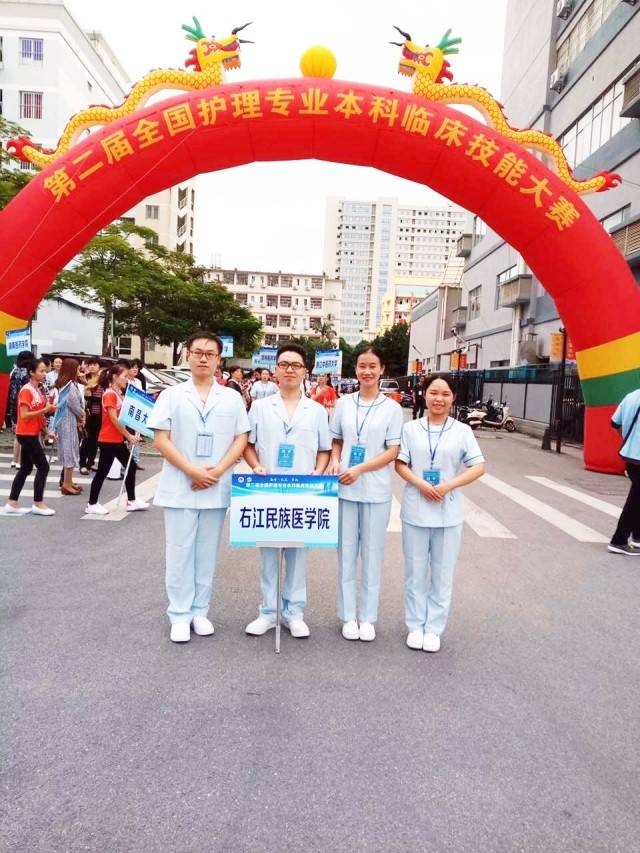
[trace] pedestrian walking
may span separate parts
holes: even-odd
[[[390,464],[397,458],[404,417],[400,405],[379,391],[379,384],[385,368],[383,353],[374,346],[369,346],[358,354],[355,373],[360,383],[360,392],[338,399],[330,427],[333,441],[332,457],[328,472],[339,476],[338,617],[343,621],[342,636],[348,640],[373,641],[375,637],[384,549],[392,501],[391,471]],[[361,575],[358,596],[357,567],[359,556],[361,561]]]
[[[100,366],[98,360],[89,358],[87,362],[87,383],[84,387],[85,421],[84,435],[80,448],[80,457],[79,461],[81,474],[87,475],[94,466],[97,453],[97,443],[102,420],[102,409],[101,402],[104,389],[100,383]]]
[[[406,482],[401,509],[403,551],[405,563],[405,608],[408,648],[439,652],[442,634],[446,626],[451,604],[454,571],[461,545],[463,522],[463,503],[461,488],[478,479],[485,472],[484,458],[471,428],[449,416],[456,394],[447,379],[434,377],[426,382],[426,417],[408,422],[403,426],[400,449],[396,463],[396,472]]]
[[[118,420],[128,380],[128,368],[121,364],[115,364],[106,371],[101,380],[104,392],[102,396],[102,421],[97,443],[100,451],[98,466],[91,485],[89,500],[85,512],[89,514],[104,515],[110,511],[98,502],[100,492],[114,459],[118,460],[123,467],[128,469],[125,479],[125,486],[127,494],[127,503],[126,510],[130,512],[148,509],[149,504],[136,498],[135,490],[136,470],[135,462],[131,459],[125,443],[132,445],[139,443],[139,437],[130,434]]]
[[[57,455],[62,468],[62,481],[60,487],[61,493],[66,496],[79,495],[82,491],[82,487],[73,482],[73,471],[79,464],[79,451],[80,447],[79,430],[84,428],[84,420],[85,414],[83,398],[77,384],[79,362],[72,358],[64,358],[61,364],[55,384],[55,388],[59,396],[62,389],[69,385],[69,390],[64,403],[64,412],[61,412],[56,429],[58,444]]]
[[[28,366],[32,361],[34,357],[31,351],[25,350],[17,354],[16,363],[10,373],[8,395],[5,419],[7,427],[11,429],[14,435],[13,442],[13,452],[11,464],[11,468],[19,469],[21,448],[15,434],[17,423],[17,403],[20,390],[29,380],[29,373]]]
[[[51,369],[46,374],[46,384],[50,390],[55,387],[59,372],[61,368],[63,359],[59,356],[53,358],[51,365]]]
[[[21,449],[20,467],[13,480],[8,501],[4,508],[4,515],[24,515],[29,513],[42,516],[53,516],[56,512],[44,503],[44,494],[49,467],[40,438],[41,434],[49,435],[46,416],[56,411],[55,405],[49,404],[42,389],[46,374],[46,365],[41,359],[32,358],[25,366],[30,380],[19,389],[17,405],[16,439]],[[35,464],[36,469],[33,504],[31,508],[21,506],[18,501],[27,478],[33,470]]]
[[[318,383],[311,393],[311,398],[324,407],[330,420],[337,400],[337,393],[333,387],[330,374],[323,374],[318,377]]]
[[[425,392],[427,380],[425,376],[421,376],[418,380],[413,390],[413,419],[424,417],[425,405]]]
[[[226,384],[230,388],[236,391],[241,395],[243,395],[243,390],[242,386],[243,378],[243,371],[241,367],[236,365],[234,365],[229,368],[229,378]]]
[[[191,335],[185,345],[192,378],[162,391],[149,418],[148,426],[153,430],[156,447],[165,459],[154,503],[164,508],[166,547],[166,588],[169,601],[167,612],[171,623],[170,638],[173,642],[188,642],[191,636],[191,624],[196,635],[206,636],[214,634],[214,627],[208,616],[223,524],[230,501],[232,468],[245,449],[249,423],[241,395],[214,380],[222,352],[222,341],[216,335],[202,331]]]
[[[611,553],[640,556],[640,388],[626,395],[614,413],[611,426],[620,431],[622,438],[622,446],[619,452],[625,463],[626,471],[631,484],[627,498],[608,548]]]
[[[294,344],[283,344],[276,353],[276,376],[279,388],[276,394],[256,401],[248,412],[251,428],[245,459],[255,474],[288,474],[317,475],[323,473],[329,461],[331,445],[326,414],[322,406],[302,394],[301,385],[306,366],[304,348]],[[306,601],[306,552],[304,548],[284,548],[284,556],[286,571],[281,605],[284,624],[295,638],[308,637],[310,632],[304,620]],[[246,634],[263,635],[276,625],[277,600],[278,548],[260,548],[262,602],[258,618],[246,626]]]

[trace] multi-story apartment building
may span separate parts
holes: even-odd
[[[400,204],[396,198],[380,198],[375,201],[350,200],[331,196],[327,201],[324,258],[324,274],[342,278],[345,283],[342,307],[342,336],[351,344],[375,335],[380,325],[383,300],[395,274],[418,277],[442,275],[450,250],[463,230],[467,213],[450,205],[436,207]]]
[[[411,323],[411,311],[440,284],[440,276],[408,276],[398,275],[393,277],[392,281],[382,300],[380,325],[378,329],[378,334],[383,334],[396,324],[401,323]]]
[[[511,0],[508,4],[503,64],[502,101],[512,126],[541,128],[560,140],[577,177],[588,177],[603,169],[619,173],[624,181],[619,188],[582,197],[623,251],[636,277],[640,278],[640,4],[634,0]],[[457,325],[478,353],[477,367],[488,368],[545,360],[550,354],[550,334],[562,326],[556,306],[519,254],[475,217],[470,233],[460,239],[460,254],[466,257],[463,303],[467,317]]]
[[[326,334],[333,330],[331,336],[336,345],[342,334],[341,309],[343,281],[325,276],[293,273],[249,271],[213,268],[207,276],[209,281],[222,283],[233,295],[237,302],[249,308],[264,325],[266,346],[276,346],[281,342],[297,336],[321,337],[322,331]]]
[[[0,0],[0,115],[24,128],[36,142],[47,148],[55,148],[67,121],[76,113],[92,104],[100,103],[117,105],[122,102],[131,85],[125,70],[102,35],[96,32],[84,32],[61,0]],[[124,217],[157,230],[161,243],[171,249],[193,253],[193,221],[195,194],[193,182],[187,181],[144,200]],[[32,328],[33,345],[40,350],[61,349],[82,351],[87,345],[86,328],[79,329],[82,308],[94,312],[95,306],[80,306],[75,298],[68,298],[63,310],[51,311],[42,306]],[[140,343],[136,338],[121,338],[119,350],[122,355],[139,355]],[[168,363],[172,350],[148,351],[148,360]],[[90,350],[100,352],[101,340],[99,336]],[[66,341],[65,347],[56,347],[57,341]],[[27,170],[31,164],[21,164]],[[74,313],[69,306],[79,309]]]

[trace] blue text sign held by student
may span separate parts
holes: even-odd
[[[146,437],[153,438],[153,432],[147,426],[148,419],[155,402],[154,398],[150,395],[145,393],[129,382],[118,419],[123,425]]]
[[[230,514],[230,545],[235,546],[254,546],[259,542],[273,542],[275,547],[280,542],[298,542],[309,548],[336,548],[338,540],[338,478],[334,476],[278,475],[259,476],[251,474],[233,475]]]

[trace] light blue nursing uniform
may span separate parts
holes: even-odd
[[[265,383],[259,380],[254,382],[250,390],[250,396],[252,400],[256,401],[278,394],[278,386],[270,380]]]
[[[640,462],[640,388],[626,395],[617,408],[612,417],[612,425],[620,430],[624,443],[619,452],[623,459],[634,462]]]
[[[211,598],[213,581],[224,520],[230,501],[232,467],[227,470],[216,485],[203,490],[192,491],[190,478],[165,458],[153,504],[164,508],[166,540],[166,587],[169,600],[168,613],[171,622],[190,622],[195,616],[207,614]],[[168,430],[173,444],[195,467],[214,466],[223,458],[236,436],[249,432],[249,422],[241,396],[232,389],[213,383],[206,402],[202,401],[191,379],[162,391],[147,422],[152,430]],[[198,436],[203,434],[212,437],[199,444]],[[204,450],[211,451],[205,456],[197,454]]]
[[[392,504],[391,465],[379,469],[362,474],[353,484],[339,486],[339,545],[338,616],[343,622],[356,621],[358,617],[357,596],[357,561],[360,554],[361,566],[359,620],[364,623],[377,622],[381,572],[386,534]],[[343,442],[340,461],[340,473],[361,462],[368,461],[391,447],[400,445],[403,422],[402,410],[399,404],[381,393],[375,401],[361,401],[359,393],[341,397],[337,402],[331,424],[331,436]]]
[[[405,561],[405,600],[406,624],[409,631],[419,630],[440,635],[446,626],[451,603],[454,570],[461,544],[464,508],[461,490],[455,489],[447,494],[441,504],[428,501],[415,486],[406,483],[401,508],[401,518],[403,525],[403,549]],[[470,467],[484,462],[484,458],[471,428],[450,417],[443,426],[430,425],[427,416],[404,424],[398,460],[406,463],[422,479],[427,471],[435,470],[440,472],[440,481],[444,483],[452,479],[465,467]]]
[[[302,396],[291,419],[288,417],[284,402],[279,392],[277,394],[254,402],[249,413],[250,428],[249,443],[254,445],[261,465],[271,474],[295,474],[308,475],[315,469],[317,452],[331,450],[331,441],[325,409],[314,401]],[[306,557],[305,548],[297,549],[284,549],[286,571],[281,603],[283,619],[303,619],[306,602]],[[262,603],[259,614],[268,619],[276,620],[277,594],[278,548],[260,548]],[[290,449],[285,453],[281,453],[281,444]]]

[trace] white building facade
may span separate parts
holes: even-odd
[[[550,133],[560,141],[577,177],[587,178],[602,170],[618,172],[623,180],[621,187],[582,198],[620,247],[636,277],[640,278],[640,3],[606,0],[509,0],[507,14],[501,99],[513,127],[533,127]],[[466,258],[463,304],[459,329],[466,340],[478,351],[478,368],[504,367],[549,360],[551,334],[563,325],[553,301],[517,252],[475,217],[470,233],[459,240],[460,255]]]
[[[320,338],[322,329],[330,326],[333,331],[332,338],[336,344],[342,335],[341,317],[343,281],[325,276],[293,273],[248,271],[233,269],[211,269],[207,277],[207,281],[220,283],[231,292],[237,302],[248,308],[263,324],[265,333],[264,345],[275,346],[292,337],[304,336]]]
[[[395,275],[428,277],[442,275],[452,247],[463,230],[467,214],[451,205],[437,206],[402,205],[394,198],[380,198],[374,201],[352,200],[331,196],[327,201],[325,232],[324,269],[326,275],[342,279],[345,283],[342,308],[342,335],[349,344],[374,336],[380,325],[384,297]]]

